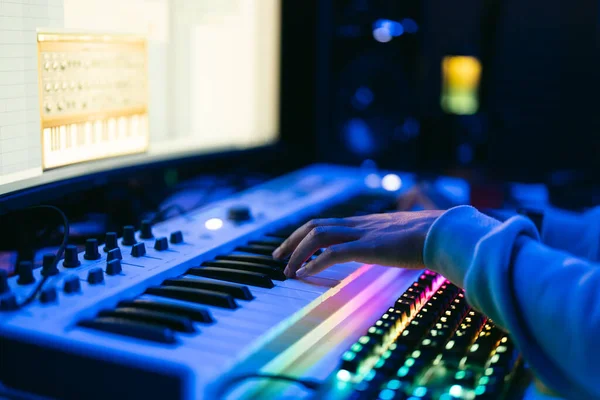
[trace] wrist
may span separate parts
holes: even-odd
[[[481,213],[471,206],[457,206],[443,213],[430,227],[424,242],[423,251],[423,259],[426,267],[441,274],[459,287],[464,287],[464,278],[474,256],[478,242],[495,227],[501,224],[500,222]]]

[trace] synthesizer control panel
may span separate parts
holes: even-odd
[[[40,111],[42,130],[43,169],[49,169],[76,163],[120,155],[139,153],[147,150],[149,139],[148,114],[148,99],[147,44],[145,39],[131,35],[121,35],[51,32],[38,32],[38,60]]]
[[[378,313],[386,309],[388,300],[405,290],[415,276],[415,272],[354,263],[338,265],[308,279],[286,279],[282,272],[285,263],[270,258],[270,252],[299,224],[336,205],[339,216],[394,209],[394,196],[412,185],[415,178],[411,174],[393,175],[394,186],[387,190],[373,183],[385,177],[351,168],[316,165],[259,186],[204,209],[154,225],[142,224],[141,230],[126,226],[122,238],[107,232],[105,244],[90,240],[82,252],[68,246],[56,272],[46,268],[32,270],[26,266],[15,277],[2,277],[0,299],[0,382],[7,387],[28,391],[53,398],[150,398],[163,397],[188,399],[228,397],[250,398],[267,382],[241,382],[225,395],[223,389],[235,376],[254,373],[306,373],[322,380],[334,371],[336,360],[368,324],[368,319],[347,319],[352,314]],[[51,275],[35,301],[17,311],[12,308],[30,294],[43,274]],[[313,351],[327,339],[329,351],[324,353]],[[356,334],[340,335],[338,329],[349,323],[345,329]]]

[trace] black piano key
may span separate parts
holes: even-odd
[[[220,282],[191,278],[178,278],[176,279],[169,279],[164,281],[162,285],[171,286],[188,287],[192,288],[209,290],[228,294],[238,299],[245,300],[252,300],[254,297],[247,286],[230,283]]]
[[[119,318],[167,327],[175,331],[190,333],[196,332],[192,322],[189,318],[185,317],[171,315],[163,312],[139,309],[135,308],[119,308],[112,310],[101,310],[98,315],[101,317],[110,317]]]
[[[256,264],[264,265],[284,270],[287,265],[286,261],[274,259],[270,256],[258,255],[234,254],[226,255],[217,256],[215,260],[226,260],[235,261],[248,262]]]
[[[274,232],[272,232],[266,235],[266,236],[283,239],[286,239],[300,227],[304,224],[303,222],[299,222],[298,224],[291,225],[281,228],[278,230]]]
[[[85,320],[78,323],[78,325],[84,327],[111,333],[119,334],[145,340],[168,344],[176,343],[175,332],[171,329],[155,325],[137,322],[121,318],[105,317],[101,317],[93,319]]]
[[[254,272],[266,275],[272,279],[281,281],[286,280],[286,277],[282,270],[273,267],[257,264],[239,261],[219,260],[204,262],[202,266],[230,269],[244,271]]]
[[[148,294],[185,301],[201,304],[210,305],[223,308],[232,309],[239,308],[233,296],[217,292],[206,290],[180,287],[162,286],[155,286],[147,289],[146,292]]]
[[[203,323],[210,323],[214,322],[209,310],[198,307],[191,307],[169,303],[164,303],[149,299],[136,299],[134,300],[127,300],[119,302],[118,307],[136,308],[157,311],[175,315],[184,316],[189,318],[192,320]]]
[[[284,241],[284,239],[279,238],[267,237],[262,239],[250,241],[248,244],[251,245],[272,246],[276,248],[280,246]]]
[[[266,255],[271,255],[276,248],[276,247],[271,246],[255,245],[247,245],[245,246],[240,246],[235,249],[237,251],[255,254]]]
[[[254,272],[233,270],[231,269],[211,267],[201,267],[199,268],[191,268],[187,273],[192,275],[215,279],[231,282],[266,288],[272,288],[275,286],[271,280],[267,275]]]

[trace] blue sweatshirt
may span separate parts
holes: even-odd
[[[469,206],[458,206],[447,211],[431,226],[424,245],[424,260],[427,267],[440,273],[457,285],[465,289],[467,298],[471,305],[491,318],[498,325],[508,330],[522,354],[538,378],[547,386],[561,396],[571,399],[600,399],[600,264],[594,263],[600,259],[600,207],[582,215],[551,211],[545,215],[541,235],[532,222],[522,216],[515,216],[504,222],[488,217]]]

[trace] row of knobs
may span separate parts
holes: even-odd
[[[104,250],[107,254],[106,275],[118,275],[122,272],[121,261],[122,257],[118,242],[118,238],[115,232],[106,233]],[[135,241],[135,228],[131,226],[126,226],[123,231],[122,246],[132,246],[131,255],[135,257],[143,257],[146,253],[145,243]],[[28,285],[35,282],[33,263],[27,261],[19,263],[17,270],[18,278],[16,282],[20,285]],[[158,251],[164,251],[168,249],[169,244],[183,244],[183,235],[181,231],[171,233],[169,240],[165,237],[156,238],[154,248]],[[75,268],[81,265],[77,247],[69,244],[65,249],[63,265],[66,268]],[[53,276],[59,273],[56,263],[56,255],[47,253],[43,258],[41,275],[46,276]],[[85,247],[84,260],[96,260],[101,258],[97,239],[87,239]],[[80,291],[81,286],[78,277],[74,276],[65,278],[63,290],[67,293],[74,293]],[[87,281],[91,284],[98,284],[104,282],[104,271],[101,267],[89,269]],[[140,239],[150,239],[154,238],[150,221],[143,221],[141,226]],[[53,287],[40,292],[40,300],[45,303],[56,300],[56,291]],[[0,295],[10,291],[7,272],[0,269]]]

